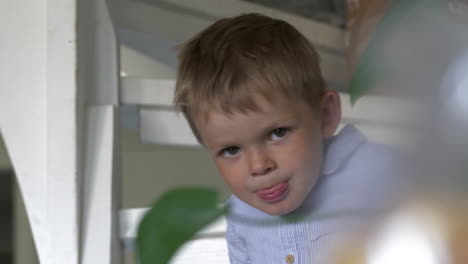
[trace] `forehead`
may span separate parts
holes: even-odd
[[[244,137],[264,133],[266,130],[275,128],[275,126],[284,126],[286,122],[294,121],[307,122],[313,122],[315,111],[307,104],[302,100],[285,97],[278,97],[273,100],[269,100],[260,95],[256,95],[252,99],[256,106],[257,110],[234,110],[230,112],[223,111],[222,107],[216,107],[209,109],[202,113],[200,113],[193,118],[200,135],[205,144],[214,143],[238,137]]]
[[[224,116],[229,119],[235,119],[235,117],[240,115],[265,114],[284,114],[286,115],[291,112],[295,112],[303,110],[301,107],[301,109],[291,108],[291,106],[302,105],[310,105],[306,100],[290,94],[285,94],[279,91],[274,91],[267,94],[263,91],[255,91],[249,94],[244,94],[244,96],[233,96],[227,100],[220,99],[216,100],[207,100],[206,104],[199,106],[193,114],[191,118],[208,123],[210,122],[211,116],[217,115]]]
[[[261,116],[265,117],[270,115],[275,116],[285,116],[289,115],[293,112],[297,112],[301,110],[290,106],[297,105],[300,100],[294,99],[284,96],[271,96],[267,97],[257,93],[250,97],[250,104],[227,107],[218,102],[210,105],[206,105],[198,111],[194,118],[197,122],[207,124],[213,123],[221,119],[228,120],[232,122],[235,121],[243,116]]]

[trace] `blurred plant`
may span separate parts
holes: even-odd
[[[141,264],[161,264],[168,263],[171,258],[180,246],[193,237],[195,233],[213,221],[226,212],[227,207],[219,207],[218,194],[215,190],[204,188],[178,188],[168,192],[158,199],[148,212],[144,216],[138,228],[137,241],[137,255]]]

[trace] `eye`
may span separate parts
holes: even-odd
[[[236,156],[239,152],[239,147],[231,146],[220,151],[221,156],[230,157]]]
[[[290,130],[287,128],[278,128],[274,130],[273,130],[270,137],[270,140],[275,141],[277,141],[285,137]]]

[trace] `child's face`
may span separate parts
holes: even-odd
[[[235,112],[229,115],[219,110],[213,110],[209,112],[206,118],[195,118],[195,122],[204,145],[215,163],[220,173],[234,194],[244,202],[270,215],[284,215],[298,208],[310,192],[316,182],[319,175],[322,161],[323,139],[333,135],[327,122],[320,113],[323,110],[312,110],[310,106],[301,100],[293,100],[281,97],[272,104],[261,96],[255,96],[255,101],[261,111]]]

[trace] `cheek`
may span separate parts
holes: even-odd
[[[319,138],[315,140],[303,140],[298,143],[295,148],[290,151],[291,154],[286,157],[290,164],[294,164],[296,168],[309,175],[312,174],[316,174],[320,170],[320,166],[322,162],[323,154],[322,144],[322,140]]]
[[[241,166],[234,164],[216,164],[218,170],[226,184],[230,187],[231,190],[235,192],[242,189],[243,183],[243,175],[244,173]]]
[[[318,148],[322,145],[323,137],[320,126],[317,124],[305,124],[303,128],[299,131],[297,135],[295,135],[293,145],[294,145],[299,149],[301,149],[306,152],[310,152],[313,151]]]

